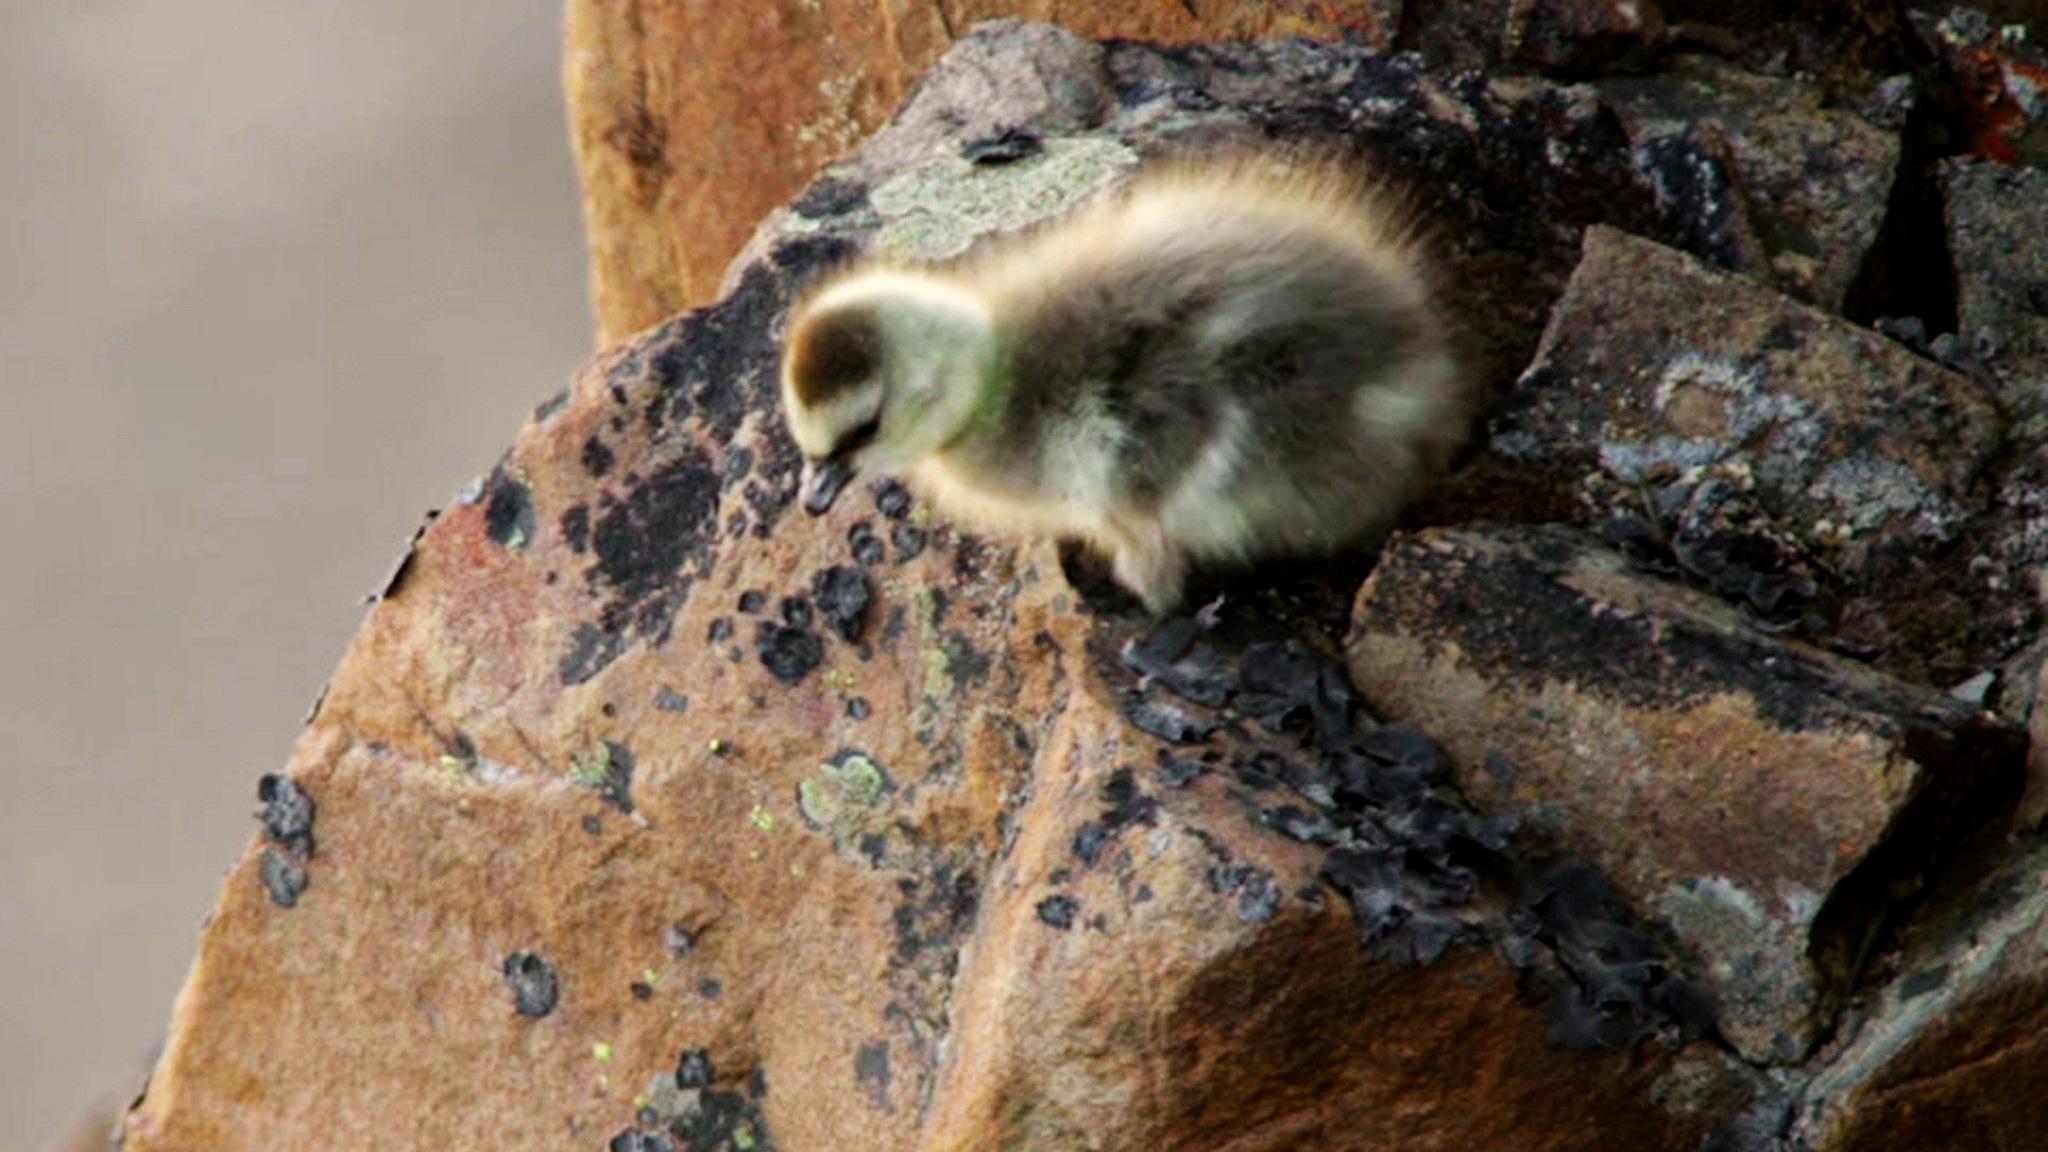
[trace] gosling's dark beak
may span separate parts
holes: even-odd
[[[821,515],[828,511],[841,492],[854,476],[854,469],[845,459],[825,459],[806,462],[803,470],[800,489],[800,498],[803,508],[812,515]]]

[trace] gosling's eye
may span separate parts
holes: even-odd
[[[868,446],[877,436],[880,424],[880,413],[877,414],[851,430],[838,441],[828,458],[835,460],[846,458]]]

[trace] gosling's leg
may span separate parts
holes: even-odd
[[[1168,540],[1159,521],[1149,518],[1120,520],[1116,525],[1113,572],[1118,582],[1139,598],[1149,612],[1156,616],[1166,615],[1180,604],[1185,577],[1185,560],[1179,549]]]

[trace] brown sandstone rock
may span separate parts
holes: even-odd
[[[1951,905],[1925,923],[1900,956],[1895,977],[1873,996],[1866,1015],[1835,1047],[1809,1089],[1793,1133],[1815,1152],[1886,1152],[1893,1149],[1969,1149],[1973,1152],[2020,1152],[2040,1146],[2048,1109],[2040,1078],[2048,1063],[2048,850],[2037,842],[1950,896]]]
[[[976,23],[1009,16],[1049,19],[1084,37],[1125,37],[1165,42],[1303,36],[1389,45],[1401,19],[1401,0],[1289,0],[1281,3],[1196,5],[1173,0],[1080,0],[1052,5],[1006,0],[881,5],[870,0],[779,0],[744,6],[693,2],[652,6],[601,0],[571,0],[567,7],[564,73],[592,250],[592,274],[600,344],[609,344],[711,297],[733,255],[768,210],[792,196],[821,168],[882,124],[923,72]]]
[[[1677,961],[1639,930],[1592,871],[1540,867],[1448,788],[1433,744],[1365,723],[1329,650],[1334,604],[1275,596],[1153,628],[1077,593],[1051,546],[1014,548],[956,533],[885,484],[815,520],[790,511],[798,461],[774,414],[776,342],[784,309],[810,277],[865,245],[948,246],[1061,209],[1176,132],[1257,128],[1264,114],[1311,136],[1331,89],[1370,82],[1387,97],[1377,136],[1457,152],[1488,132],[1495,167],[1449,168],[1476,204],[1556,134],[1592,131],[1543,85],[1508,94],[1511,114],[1418,116],[1417,97],[1444,92],[1404,63],[1300,43],[1172,56],[1128,45],[1100,51],[1040,27],[985,32],[861,158],[827,176],[765,232],[723,301],[629,340],[537,411],[499,467],[425,528],[351,645],[285,772],[262,785],[264,837],[240,861],[206,933],[150,1090],[124,1125],[131,1152],[282,1147],[772,1150],[1271,1150],[1690,1148],[1752,1096],[1754,1077],[1705,1038],[1711,1022]],[[939,130],[950,100],[1050,109],[1040,152],[1002,164],[952,164],[965,140]],[[1098,73],[1046,75],[1046,60],[1098,61]],[[1057,127],[1100,108],[1116,131]],[[1522,182],[1547,196],[1593,184]]]
[[[1600,467],[1625,484],[1651,483],[1700,467],[1737,461],[1755,475],[1768,503],[1806,538],[1865,545],[1897,538],[1927,546],[1951,539],[1980,498],[1973,489],[2000,440],[2000,417],[1971,382],[1868,331],[1787,301],[1748,278],[1718,271],[1683,253],[1598,225],[1587,231],[1583,257],[1518,390],[1505,449],[1531,461]]]
[[[1744,624],[1730,607],[1684,587],[1636,576],[1619,555],[1566,528],[1533,527],[1426,534],[1393,542],[1360,595],[1348,650],[1353,676],[1368,699],[1391,717],[1439,734],[1454,757],[1459,786],[1486,809],[1527,811],[1608,868],[1626,893],[1670,928],[1703,961],[1702,975],[1722,1000],[1721,1031],[1749,1060],[1796,1063],[1829,1024],[1836,999],[1893,902],[1975,829],[2003,818],[2018,791],[2024,739],[1963,704],[1803,646],[1782,643]]]
[[[1752,273],[1804,301],[1831,312],[1843,304],[1884,219],[1901,149],[1897,135],[1827,103],[1818,86],[1789,79],[1756,75],[1705,55],[1675,58],[1659,74],[1601,81],[1601,94],[1622,112],[1643,155],[1652,162],[1687,139],[1706,136],[1725,148],[1730,171],[1741,174],[1732,187],[1711,192],[1687,187],[1699,178],[1672,164],[1652,164],[1652,174],[1665,196],[1718,196],[1726,201],[1708,212],[1736,216],[1753,228],[1760,250],[1755,253],[1714,253],[1725,265]]]

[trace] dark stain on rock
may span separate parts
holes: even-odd
[[[1815,655],[1742,630],[1688,626],[1638,613],[1616,612],[1577,589],[1567,577],[1577,556],[1600,554],[1572,529],[1534,526],[1506,530],[1502,548],[1434,550],[1410,540],[1395,541],[1377,571],[1377,596],[1361,609],[1366,622],[1394,626],[1395,617],[1451,622],[1445,635],[1420,637],[1425,644],[1455,643],[1474,664],[1537,684],[1555,681],[1593,685],[1636,708],[1670,708],[1703,696],[1725,692],[1752,698],[1761,717],[1787,731],[1825,731],[1866,726],[1874,716],[1918,717],[1918,702],[1888,698],[1877,683],[1830,673]],[[1954,721],[1971,710],[1955,701],[1952,716],[1929,719]]]
[[[675,1152],[675,1146],[668,1137],[659,1131],[648,1131],[640,1127],[626,1129],[613,1136],[607,1146],[607,1152]]]
[[[800,684],[823,660],[823,643],[816,632],[800,627],[773,624],[763,621],[757,627],[755,646],[762,663],[777,680],[787,685]]]
[[[600,817],[593,815],[585,815],[581,821],[581,826],[586,833],[594,837],[602,835],[603,825]]]
[[[631,792],[636,763],[632,753],[623,745],[610,740],[603,742],[606,753],[604,778],[598,790],[606,803],[624,813],[631,814],[634,809]]]
[[[507,956],[502,964],[502,976],[514,995],[514,1006],[519,1015],[531,1018],[541,1018],[550,1014],[558,1004],[560,987],[556,971],[546,959],[536,953],[519,950]]]
[[[1040,154],[1043,150],[1043,141],[1037,132],[1021,127],[1009,127],[990,135],[966,142],[961,148],[961,157],[980,167],[993,167],[1006,165]]]
[[[956,687],[977,687],[987,684],[992,665],[990,657],[974,647],[964,635],[954,632],[945,635],[940,644],[945,660],[948,673]]]
[[[721,616],[713,619],[707,627],[706,639],[709,644],[714,645],[721,644],[730,639],[734,633],[734,625],[731,617]]]
[[[564,686],[573,686],[590,680],[617,658],[624,649],[625,639],[617,633],[586,623],[578,625],[572,635],[570,649],[560,660],[558,670]]]
[[[715,1066],[707,1049],[699,1047],[686,1049],[680,1054],[676,1076],[676,1083],[682,1089],[703,1088],[711,1086],[716,1080]]]
[[[836,565],[819,572],[814,579],[812,593],[819,610],[833,630],[848,643],[859,643],[864,628],[871,595],[867,578],[859,568],[846,565]]]
[[[871,485],[870,489],[877,511],[891,521],[903,521],[908,517],[912,504],[912,498],[908,490],[898,481],[892,478],[883,478]]]
[[[814,220],[844,215],[868,204],[868,190],[862,182],[827,176],[816,181],[798,197],[791,206],[796,213]]]
[[[594,527],[591,544],[596,557],[591,578],[609,585],[623,601],[636,602],[662,591],[665,585],[677,580],[684,564],[694,556],[707,566],[720,488],[717,477],[703,451],[691,445],[626,493],[623,500],[605,496],[605,506]]]
[[[586,439],[581,452],[581,463],[588,474],[594,478],[600,478],[610,470],[615,461],[614,453],[597,437],[593,435]]]
[[[535,530],[535,515],[530,488],[501,468],[493,474],[488,490],[488,500],[485,513],[486,532],[490,539],[504,547],[522,549],[532,541]]]
[[[976,871],[939,860],[926,873],[901,879],[897,884],[903,900],[893,912],[898,962],[910,969],[950,971],[962,939],[971,928],[979,911],[980,885]]]
[[[868,700],[863,697],[856,696],[847,700],[845,710],[847,717],[857,722],[866,720],[871,714],[871,706]]]
[[[658,710],[667,713],[681,714],[688,711],[690,703],[689,696],[678,693],[665,685],[656,690],[655,703]]]
[[[1073,853],[1086,867],[1093,868],[1099,861],[1110,840],[1110,831],[1102,822],[1090,821],[1081,826],[1075,833],[1072,846]]]
[[[756,1104],[742,1093],[703,1090],[696,1109],[674,1119],[668,1131],[689,1152],[776,1152],[776,1146],[770,1135],[765,1119]]]
[[[894,1109],[889,1100],[891,1077],[888,1045],[886,1041],[861,1044],[857,1050],[854,1063],[856,1080],[866,1091],[875,1107],[880,1110],[893,1113]]]
[[[704,999],[710,1001],[718,1001],[722,996],[723,987],[721,981],[711,978],[707,978],[700,981],[698,988],[699,995]]]
[[[590,522],[588,505],[579,503],[565,510],[559,521],[559,529],[564,540],[575,553],[581,554],[588,550]]]
[[[272,902],[281,908],[293,909],[309,884],[308,874],[302,866],[280,851],[266,848],[259,861],[259,878]]]
[[[314,851],[315,802],[288,774],[274,773],[260,777],[257,792],[261,806],[259,818],[266,837],[277,847],[299,861],[309,860]]]
[[[855,561],[863,566],[870,567],[880,564],[886,559],[886,549],[881,539],[876,535],[872,526],[868,521],[862,520],[855,523],[848,531],[848,543],[850,552]]]
[[[897,550],[897,563],[907,563],[922,555],[928,544],[928,535],[925,530],[914,525],[905,523],[892,526],[890,533],[890,540]]]
[[[1036,907],[1036,914],[1041,921],[1048,925],[1061,930],[1071,929],[1079,910],[1078,902],[1072,897],[1065,895],[1055,895],[1041,900]]]

